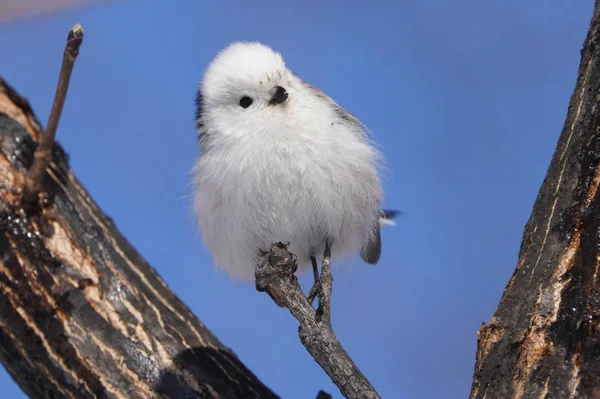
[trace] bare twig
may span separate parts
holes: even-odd
[[[63,61],[53,104],[45,132],[41,136],[39,145],[34,155],[34,160],[28,175],[23,195],[23,202],[30,203],[36,201],[41,188],[44,174],[51,159],[51,153],[59,121],[63,107],[74,63],[78,55],[80,46],[83,39],[83,27],[79,24],[77,24],[68,32],[67,43],[64,50]]]
[[[289,252],[286,244],[276,243],[271,246],[270,251],[264,254],[259,260],[256,270],[256,286],[259,291],[267,291],[278,306],[287,308],[300,323],[299,336],[302,343],[314,359],[324,370],[338,387],[345,398],[352,399],[366,398],[371,399],[380,398],[375,389],[357,367],[341,345],[332,329],[330,318],[330,302],[333,280],[330,267],[330,256],[325,253],[321,273],[322,295],[319,296],[319,308],[315,311],[304,294],[294,273],[297,268],[295,255]]]
[[[328,244],[326,247],[321,270],[321,289],[318,296],[319,300],[319,303],[316,314],[317,321],[325,321],[331,328],[330,322],[331,318],[330,305],[331,298],[333,277],[332,277],[330,264],[331,260],[331,254],[329,246]]]

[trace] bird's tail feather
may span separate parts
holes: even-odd
[[[380,225],[396,226],[396,222],[392,219],[394,219],[401,214],[401,212],[396,210],[381,210],[380,218],[379,219]]]

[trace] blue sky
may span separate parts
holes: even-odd
[[[0,74],[30,100],[40,120],[47,121],[60,65],[66,32],[76,21],[83,24],[86,36],[73,76],[57,138],[71,156],[71,167],[102,208],[194,313],[274,391],[285,398],[312,398],[321,388],[339,397],[339,392],[298,341],[296,320],[249,284],[232,283],[225,274],[214,270],[190,214],[189,170],[198,153],[194,129],[193,96],[204,69],[218,50],[235,40],[258,40],[279,50],[294,71],[321,89],[360,118],[373,132],[388,158],[385,187],[388,206],[404,211],[397,227],[383,230],[383,260],[374,268],[356,262],[352,267],[334,268],[333,323],[340,341],[384,398],[466,398],[471,387],[478,327],[491,318],[515,265],[522,234],[564,122],[593,6],[592,1],[548,0],[485,2],[475,0],[371,2],[299,2],[295,5],[273,1],[235,2],[204,2],[183,0],[169,2],[117,1],[0,25],[0,45],[3,55]],[[17,399],[25,397],[2,368],[0,381],[3,397]],[[311,275],[303,275],[301,282],[308,285]]]

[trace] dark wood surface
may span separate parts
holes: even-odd
[[[472,399],[537,398],[600,398],[600,189],[600,40],[600,3],[596,1],[593,17],[583,50],[576,86],[570,102],[567,117],[548,171],[525,229],[516,270],[508,283],[496,313],[489,323],[483,325],[479,333],[476,363],[471,395]]]
[[[122,236],[111,219],[105,215],[78,181],[69,166],[67,155],[58,143],[54,145],[51,162],[44,179],[39,203],[25,213],[20,202],[26,174],[31,165],[40,129],[28,103],[0,78],[0,360],[25,393],[32,398],[268,398],[277,397],[248,370],[230,349],[224,346],[190,311],[174,294],[156,272]]]

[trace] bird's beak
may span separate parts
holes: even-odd
[[[276,86],[273,90],[273,96],[270,102],[273,105],[281,104],[287,100],[288,98],[288,94],[284,87],[278,86]]]

